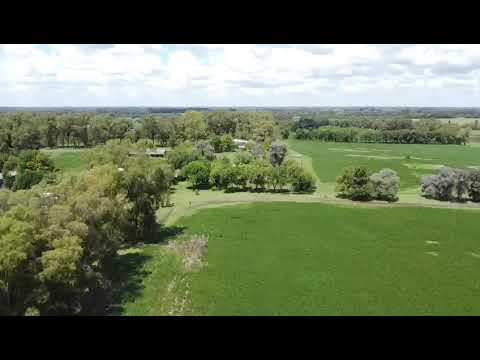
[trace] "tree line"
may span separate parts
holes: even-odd
[[[263,143],[250,143],[245,151],[237,152],[232,159],[226,157],[216,158],[213,146],[207,142],[200,142],[196,144],[186,142],[176,147],[168,155],[167,161],[178,171],[179,177],[188,180],[194,190],[212,187],[229,191],[244,190],[267,191],[269,186],[273,191],[283,190],[288,184],[294,192],[310,192],[314,190],[315,182],[314,177],[296,162],[292,160],[286,160],[287,150],[286,145],[279,143],[274,143],[270,145]]]
[[[330,126],[311,129],[297,129],[292,137],[299,139],[318,140],[328,142],[376,143],[416,144],[448,144],[465,145],[470,135],[470,129],[461,127],[457,125],[442,125],[432,130],[427,128],[402,129],[396,130],[379,130],[359,128],[337,127]]]
[[[214,136],[221,136],[227,134],[236,137],[261,141],[270,141],[274,138],[275,128],[275,122],[272,114],[268,112],[258,112],[252,111],[238,112],[220,110],[211,112],[188,111],[180,115],[147,115],[138,119],[114,116],[110,114],[90,113],[0,113],[0,153],[13,153],[28,149],[38,149],[48,147],[88,147],[103,144],[112,139],[128,139],[135,142],[143,138],[149,139],[155,144],[163,146],[174,146],[187,140],[196,141]]]

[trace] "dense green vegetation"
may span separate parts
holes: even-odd
[[[442,311],[467,315],[478,311],[473,271],[480,254],[472,239],[477,229],[473,213],[427,209],[388,209],[345,208],[315,204],[297,204],[293,201],[315,202],[334,197],[333,186],[337,180],[337,195],[346,199],[398,201],[399,188],[415,191],[421,201],[419,186],[424,175],[422,191],[432,199],[463,202],[480,198],[479,156],[479,147],[430,145],[424,143],[465,144],[473,123],[449,121],[454,112],[437,113],[446,119],[429,121],[430,113],[415,113],[419,119],[411,120],[413,112],[364,109],[358,112],[331,110],[314,112],[301,110],[243,111],[187,111],[183,113],[156,114],[148,110],[136,118],[100,113],[0,113],[0,167],[7,190],[0,190],[0,315],[54,315],[122,313],[131,314],[438,314]],[[209,244],[208,266],[192,273],[183,269],[191,238]],[[256,205],[206,211],[186,219],[180,218],[208,205],[255,201],[289,201],[293,203]],[[168,147],[165,158],[150,158],[146,152],[158,146]],[[179,222],[171,229],[161,225],[170,213]],[[157,244],[183,230],[187,232],[164,247]],[[288,139],[288,148],[278,138],[289,139],[292,131],[297,138],[312,138],[326,142]],[[248,140],[243,151],[238,151],[235,138]],[[455,302],[450,295],[456,292],[462,301]],[[338,142],[368,142],[359,145]]]
[[[398,144],[363,144],[359,145],[344,143],[326,143],[311,141],[290,139],[287,143],[296,151],[306,155],[312,159],[314,170],[322,182],[334,183],[344,168],[352,166],[365,166],[375,172],[385,168],[395,170],[400,178],[400,188],[405,189],[420,186],[422,176],[431,174],[443,166],[466,168],[473,166],[480,166],[480,149],[476,147],[429,145],[412,144],[408,145]]]
[[[108,310],[112,297],[112,279],[115,272],[114,261],[120,248],[156,238],[157,234],[156,209],[168,204],[169,188],[173,178],[173,172],[167,164],[144,157],[128,158],[128,150],[141,148],[141,144],[129,144],[116,141],[90,151],[88,158],[89,171],[63,178],[51,184],[39,184],[26,191],[0,191],[0,315],[36,315],[101,314]],[[36,157],[27,156],[29,163],[36,163]],[[38,152],[27,152],[37,155],[42,154]]]
[[[186,234],[205,234],[209,235],[209,249],[206,258],[208,265],[196,273],[188,274],[189,288],[191,292],[190,307],[183,314],[220,315],[478,315],[480,311],[479,279],[476,274],[480,259],[480,249],[476,240],[479,228],[476,211],[421,208],[407,208],[370,209],[313,204],[276,203],[239,206],[206,210],[180,221],[177,228],[185,227]],[[154,249],[148,248],[128,256],[129,261],[136,257],[150,256],[144,268],[153,272],[142,280],[145,287],[134,299],[126,301],[125,314],[161,314],[163,294],[165,290],[155,286],[161,275],[178,274],[165,253],[152,256]]]

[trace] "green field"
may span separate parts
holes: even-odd
[[[177,225],[186,231],[182,238],[195,233],[209,234],[207,266],[198,272],[182,275],[175,267],[175,259],[167,257],[164,245],[150,245],[125,255],[129,264],[135,263],[134,257],[146,259],[135,272],[145,274],[137,279],[138,294],[124,301],[124,315],[158,315],[172,313],[166,310],[172,308],[183,298],[186,305],[180,314],[207,315],[480,315],[480,279],[477,275],[480,267],[480,245],[477,240],[480,228],[477,211],[422,208],[402,208],[370,209],[320,204],[272,203],[208,209],[179,221]]]
[[[54,162],[55,166],[59,169],[66,172],[74,172],[83,170],[86,166],[82,158],[83,149],[46,149],[41,151],[43,151],[47,153]]]
[[[341,143],[299,140],[292,139],[288,142],[290,147],[296,151],[306,155],[312,159],[314,169],[321,182],[334,183],[337,177],[341,173],[343,168],[350,166],[364,165],[375,171],[385,168],[396,170],[400,177],[402,190],[419,187],[422,175],[434,173],[443,165],[455,167],[461,167],[480,166],[480,148],[470,146],[448,145],[398,144],[373,144]]]

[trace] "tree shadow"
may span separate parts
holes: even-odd
[[[134,252],[115,257],[114,266],[115,270],[113,273],[111,299],[112,299],[111,304],[107,310],[107,315],[122,315],[124,308],[124,303],[134,301],[141,293],[144,288],[142,281],[151,272],[144,270],[144,264],[152,257],[142,253]]]
[[[166,226],[161,224],[157,224],[155,229],[150,236],[147,237],[144,241],[145,244],[168,244],[168,241],[175,237],[184,233],[186,227],[182,226]]]

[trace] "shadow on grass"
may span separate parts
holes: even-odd
[[[182,234],[186,228],[182,226],[166,226],[161,224],[157,224],[155,230],[142,242],[145,244],[167,244],[170,239],[177,236]]]
[[[152,257],[142,253],[135,252],[129,253],[116,257],[114,265],[115,269],[114,276],[112,279],[112,303],[107,311],[107,315],[122,315],[124,308],[122,304],[133,301],[140,295],[144,287],[142,284],[144,278],[149,275],[149,272],[144,269],[144,264]]]
[[[113,268],[114,268],[112,280],[111,303],[107,311],[107,315],[122,315],[124,311],[124,304],[133,301],[140,296],[144,286],[141,282],[152,272],[145,270],[145,263],[153,257],[147,254],[139,248],[131,248],[121,255],[117,256],[114,260]],[[184,232],[185,227],[179,226],[170,226],[170,227],[158,225],[156,230],[149,239],[145,240],[144,244],[166,244],[172,239]]]

